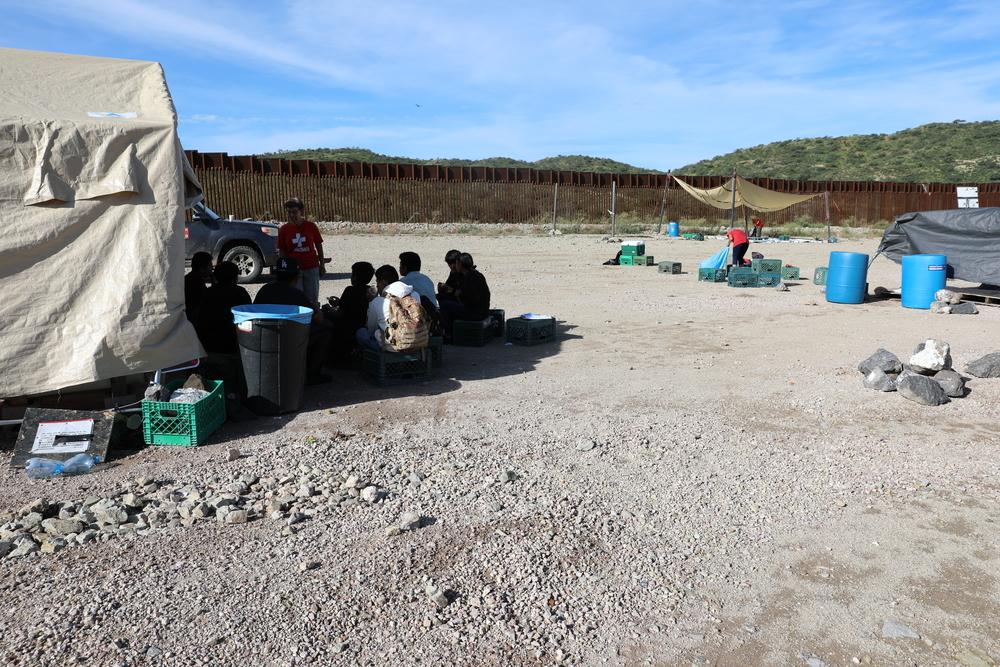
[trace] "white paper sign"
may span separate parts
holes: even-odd
[[[90,446],[94,428],[94,419],[85,420],[54,422],[40,422],[37,431],[31,450],[32,453],[43,455],[47,454],[78,453],[86,451]],[[81,437],[76,441],[73,436]]]
[[[964,187],[960,186],[956,188],[957,194],[958,208],[979,208],[978,191],[978,187]]]

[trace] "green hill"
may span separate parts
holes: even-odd
[[[957,120],[951,123],[933,123],[894,133],[789,140],[746,148],[679,168],[675,173],[693,175],[729,175],[735,166],[742,176],[816,180],[867,180],[913,182],[979,182],[1000,181],[1000,121],[968,122]]]
[[[659,173],[654,170],[640,168],[635,166],[605,158],[575,155],[549,157],[533,162],[524,161],[506,157],[493,157],[476,160],[460,159],[439,159],[421,160],[398,156],[382,155],[366,148],[324,148],[289,150],[261,154],[260,157],[272,157],[290,159],[307,159],[311,160],[382,163],[396,163],[453,166],[514,167],[589,172],[626,173]]]

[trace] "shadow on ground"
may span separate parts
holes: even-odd
[[[426,379],[406,381],[379,386],[357,369],[337,369],[331,383],[307,388],[306,398],[301,412],[318,411],[389,400],[443,395],[459,390],[465,382],[492,379],[534,372],[540,360],[557,355],[566,341],[583,338],[570,332],[577,327],[563,322],[557,322],[555,341],[531,346],[520,346],[508,344],[499,336],[481,347],[467,347],[445,346],[443,350],[443,364]],[[297,413],[228,422],[211,440],[212,445],[234,440],[250,435],[261,435],[279,430],[296,417]]]

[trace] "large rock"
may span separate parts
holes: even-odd
[[[82,521],[70,519],[61,519],[51,518],[43,520],[41,524],[44,531],[50,535],[55,536],[63,536],[82,532],[86,527]]]
[[[936,380],[922,375],[912,374],[908,375],[901,375],[897,385],[897,389],[901,395],[909,400],[925,405],[935,406],[950,402],[946,392]]]
[[[872,370],[878,369],[886,373],[900,373],[902,370],[902,364],[897,356],[883,348],[879,348],[877,351],[858,365],[858,369],[863,375],[868,376]]]
[[[957,372],[953,370],[942,370],[934,375],[933,379],[939,383],[949,397],[963,397],[965,388],[965,379]]]
[[[978,314],[978,309],[975,304],[968,302],[964,302],[951,306],[951,314],[961,314],[965,315],[974,314]]]
[[[966,372],[976,377],[983,378],[993,378],[1000,377],[1000,352],[995,352],[986,355],[969,363],[966,367]]]
[[[116,526],[126,522],[128,518],[128,514],[123,508],[115,506],[112,506],[97,510],[94,513],[98,524]]]
[[[940,289],[935,294],[935,300],[942,302],[945,304],[952,305],[957,304],[961,302],[961,295],[953,291],[945,289]]]
[[[896,391],[895,381],[881,369],[875,368],[866,376],[863,382],[865,388],[885,392],[889,392]]]
[[[917,346],[909,361],[909,365],[914,371],[926,375],[932,375],[938,371],[952,368],[952,362],[949,343],[932,339],[928,339]]]

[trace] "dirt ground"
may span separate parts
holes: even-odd
[[[874,253],[878,242],[756,244],[752,249],[803,268],[787,292],[697,282],[697,265],[723,242],[646,239],[648,255],[683,263],[684,273],[670,276],[651,268],[601,266],[617,247],[590,236],[506,237],[339,236],[327,239],[332,273],[321,283],[322,296],[340,294],[352,261],[396,264],[399,251],[416,250],[433,279],[444,279],[443,255],[452,246],[471,253],[490,283],[494,308],[555,315],[560,322],[557,342],[534,347],[445,348],[445,367],[430,381],[379,389],[351,370],[310,393],[302,413],[227,425],[199,450],[152,448],[120,458],[116,467],[83,478],[31,483],[20,471],[0,470],[0,510],[13,510],[39,496],[70,498],[116,489],[139,475],[202,481],[309,465],[364,471],[388,491],[385,503],[315,517],[302,532],[286,537],[264,519],[241,526],[194,525],[123,541],[77,546],[54,555],[0,561],[0,625],[16,630],[0,635],[0,654],[10,664],[241,664],[407,664],[992,665],[1000,659],[1000,380],[971,380],[969,395],[934,408],[863,388],[857,363],[882,346],[906,360],[918,343],[930,337],[950,342],[956,368],[1000,347],[1000,307],[984,307],[973,317],[903,309],[898,300],[851,305],[831,304],[809,278],[832,249]],[[433,519],[420,530],[391,538],[383,529],[409,508]],[[881,257],[869,271],[870,286],[899,287],[899,266]],[[436,612],[419,593],[424,580],[441,581],[455,601]],[[69,645],[45,632],[69,608],[82,633]],[[221,452],[235,445],[246,457],[224,464]],[[305,554],[323,565],[306,573],[296,566]],[[415,469],[429,478],[415,489],[404,478]],[[517,480],[496,482],[509,469]],[[143,652],[153,642],[164,654]]]

